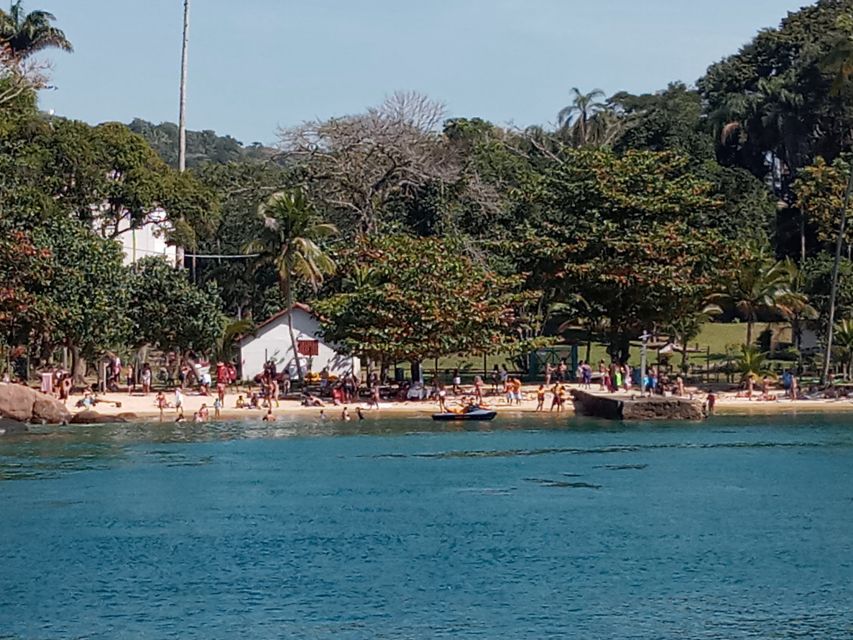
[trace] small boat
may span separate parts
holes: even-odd
[[[497,411],[482,408],[477,406],[472,406],[463,411],[458,412],[451,412],[437,413],[432,415],[432,419],[438,421],[488,421],[493,419],[497,416]]]

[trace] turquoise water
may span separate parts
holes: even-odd
[[[61,428],[0,442],[0,638],[32,639],[77,638],[537,638],[853,638],[853,427],[846,418],[792,417],[760,419],[718,418],[703,425],[622,425],[502,416],[485,430],[434,430],[431,421],[397,418],[346,426],[330,424],[133,425]]]

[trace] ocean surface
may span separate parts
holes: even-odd
[[[416,418],[386,418],[358,423],[314,422],[141,425],[42,428],[26,436],[0,438],[0,639],[211,639],[630,638],[634,639],[853,638],[853,424],[850,417],[800,416],[756,418],[719,417],[704,424],[621,425],[565,418],[500,416],[493,424],[463,428]]]

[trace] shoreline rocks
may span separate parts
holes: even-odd
[[[55,424],[64,424],[70,420],[71,415],[66,406],[58,400],[26,386],[8,383],[0,383],[0,418],[6,418],[23,423],[29,422]]]
[[[623,398],[598,395],[575,389],[571,393],[576,412],[581,415],[612,420],[641,421],[670,420],[701,421],[706,418],[703,403],[699,401],[673,397],[665,397]]]
[[[73,415],[70,420],[70,424],[79,425],[105,424],[118,423],[125,423],[129,421],[123,416],[109,416],[90,410],[83,410]]]
[[[25,423],[7,418],[0,418],[0,436],[9,435],[14,435],[28,432],[28,427]]]

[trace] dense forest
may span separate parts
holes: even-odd
[[[739,320],[749,326],[743,359],[758,355],[756,322],[773,320],[791,323],[799,365],[820,368],[822,355],[797,353],[797,337],[809,326],[825,341],[832,327],[838,367],[853,361],[853,235],[838,230],[847,204],[848,159],[853,133],[853,0],[820,0],[756,35],[743,49],[712,65],[692,86],[677,81],[651,94],[570,89],[564,105],[554,105],[557,127],[506,128],[475,117],[447,118],[443,105],[417,93],[398,93],[360,113],[280,129],[274,150],[205,131],[188,134],[188,172],[176,171],[177,127],[166,122],[92,125],[40,113],[35,96],[47,80],[32,54],[46,48],[71,48],[49,14],[0,14],[0,296],[0,340],[5,350],[46,362],[61,345],[75,353],[75,363],[144,347],[229,356],[232,336],[298,300],[312,305],[322,317],[325,334],[351,353],[378,363],[425,360],[453,354],[518,354],[563,340],[605,343],[614,360],[627,360],[632,340],[645,331],[671,336],[681,345],[693,340],[705,322]],[[152,257],[125,268],[116,236],[166,217],[168,240],[192,255],[180,271]]]

